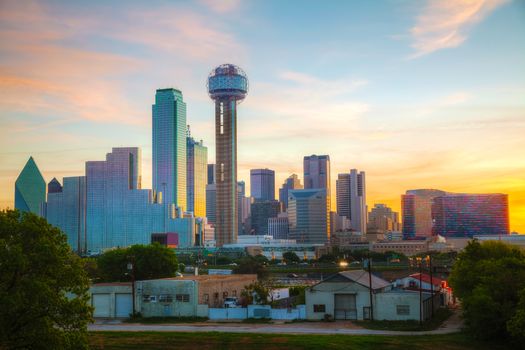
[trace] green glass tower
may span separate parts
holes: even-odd
[[[41,215],[41,205],[45,202],[46,190],[46,185],[44,179],[33,158],[34,157],[30,157],[17,179],[15,183],[15,209],[25,212],[31,212],[38,215]]]

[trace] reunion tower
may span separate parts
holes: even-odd
[[[215,123],[216,145],[216,215],[215,232],[216,246],[220,247],[224,244],[234,243],[237,241],[238,225],[237,169],[237,106],[245,97],[248,91],[248,79],[243,70],[233,64],[223,64],[212,70],[208,77],[207,86],[210,97],[215,101]]]

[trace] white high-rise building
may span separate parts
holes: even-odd
[[[350,173],[343,174],[339,174],[336,184],[337,200],[337,214],[340,216],[345,216],[350,219],[352,229],[366,234],[367,222],[366,191],[365,178],[365,171],[358,172],[357,169],[351,169]]]

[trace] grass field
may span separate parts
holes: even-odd
[[[381,330],[404,331],[424,331],[433,330],[439,328],[452,314],[452,310],[441,308],[443,309],[438,309],[436,313],[432,319],[425,321],[421,326],[418,321],[411,320],[409,321],[353,321],[357,324],[363,327],[368,329]]]
[[[303,349],[342,349],[377,350],[384,349],[393,350],[397,349],[408,350],[464,350],[468,349],[485,350],[501,350],[509,348],[502,344],[490,344],[477,342],[471,339],[467,335],[460,333],[445,335],[419,336],[359,336],[337,335],[299,335],[227,333],[212,332],[206,333],[125,332],[91,332],[89,336],[91,349],[102,349],[106,350],[117,349],[197,349],[201,350],[210,349],[262,349],[267,350],[284,349],[288,350]]]

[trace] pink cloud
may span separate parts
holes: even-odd
[[[497,8],[507,2],[507,0],[461,0],[451,1],[429,0],[423,11],[416,17],[416,23],[410,30],[413,40],[412,46],[416,52],[409,58],[416,58],[444,48],[451,48],[459,46],[467,39],[469,31],[473,26],[481,21]]]

